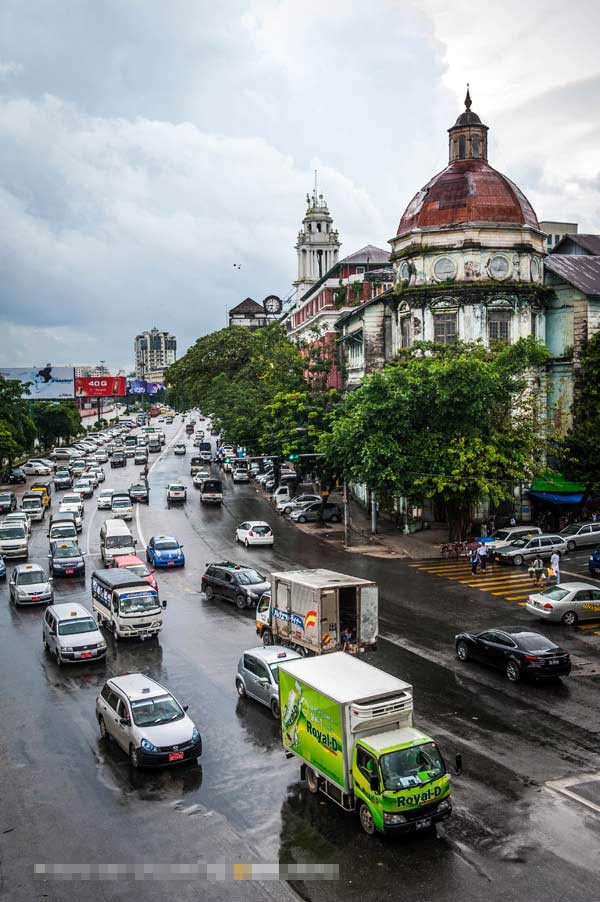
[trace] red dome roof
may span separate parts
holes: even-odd
[[[466,223],[507,223],[540,228],[536,214],[526,198],[515,184],[484,161],[471,159],[452,162],[415,195],[402,216],[397,234],[403,234],[419,228],[451,226]]]

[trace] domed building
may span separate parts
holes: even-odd
[[[449,164],[414,196],[401,217],[396,236],[390,241],[395,274],[393,338],[396,348],[407,347],[417,340],[451,343],[457,340],[490,342],[499,339],[511,342],[531,334],[544,335],[544,312],[541,304],[545,239],[532,206],[518,187],[488,163],[488,128],[471,108],[471,97],[467,91],[464,111],[449,130]]]

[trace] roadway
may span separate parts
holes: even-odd
[[[169,601],[159,642],[110,642],[106,664],[58,668],[42,651],[40,609],[14,609],[5,586],[0,587],[2,806],[0,816],[1,890],[10,900],[73,898],[73,883],[34,878],[35,863],[130,862],[162,863],[274,861],[340,864],[340,881],[296,884],[292,887],[307,899],[393,899],[402,891],[417,900],[556,898],[576,900],[596,895],[599,811],[546,784],[598,772],[600,635],[544,625],[573,655],[572,677],[551,685],[511,684],[501,675],[456,661],[452,638],[461,629],[532,621],[519,605],[421,571],[402,561],[369,558],[342,551],[281,519],[253,484],[235,486],[227,479],[223,508],[202,507],[189,475],[189,457],[174,457],[171,445],[183,435],[180,420],[165,428],[167,443],[161,454],[150,458],[150,504],[138,506],[132,527],[140,553],[153,534],[173,534],[185,545],[186,569],[157,572],[161,596]],[[237,698],[234,681],[239,654],[257,643],[252,613],[217,600],[208,603],[199,589],[206,562],[226,559],[252,563],[264,572],[299,566],[322,566],[375,579],[381,590],[379,648],[370,661],[414,684],[416,723],[437,739],[448,762],[461,751],[465,770],[454,780],[454,816],[434,833],[407,839],[364,836],[357,821],[324,799],[311,797],[299,780],[299,764],[284,757],[277,724],[267,709]],[[108,675],[143,670],[173,691],[201,729],[205,749],[199,765],[154,772],[132,772],[123,753],[100,742],[94,714],[94,699]],[[290,898],[292,891],[286,884],[177,881],[177,885],[126,879],[95,883],[98,899],[163,899],[167,888],[174,898]],[[100,566],[99,531],[104,517],[93,498],[87,501],[81,545],[88,553],[86,582],[55,581],[56,600],[76,599],[91,608],[89,577]],[[275,547],[246,550],[234,543],[234,526],[244,518],[268,519],[276,531]],[[139,468],[130,461],[125,469],[106,469],[108,486],[125,487],[137,479]],[[166,508],[166,483],[177,478],[188,484],[187,504]],[[30,559],[46,564],[47,544],[44,526],[35,523]],[[595,780],[587,780],[587,793],[594,805]]]

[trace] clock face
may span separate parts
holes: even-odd
[[[507,277],[509,270],[509,263],[506,257],[500,255],[496,255],[491,260],[489,264],[489,272],[493,279],[503,279]]]
[[[540,277],[540,260],[536,257],[532,257],[530,267],[531,277],[532,281],[539,281]]]
[[[265,311],[269,314],[280,314],[282,307],[282,303],[280,298],[276,296],[272,295],[265,298],[263,304]]]
[[[435,262],[433,269],[435,278],[441,281],[454,278],[456,273],[456,267],[453,261],[447,257],[442,257]]]

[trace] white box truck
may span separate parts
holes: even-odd
[[[271,573],[271,592],[263,595],[257,605],[256,628],[265,645],[276,644],[287,645],[306,654],[325,654],[341,649],[355,653],[375,649],[378,631],[378,590],[375,582],[321,568]]]
[[[288,757],[297,756],[301,761],[301,775],[311,793],[321,792],[346,811],[356,812],[366,833],[394,831],[407,833],[430,827],[451,815],[450,782],[445,762],[434,740],[413,726],[413,695],[411,685],[343,652],[330,654],[282,662],[278,669],[282,738]],[[461,764],[459,754],[455,762],[459,771]]]

